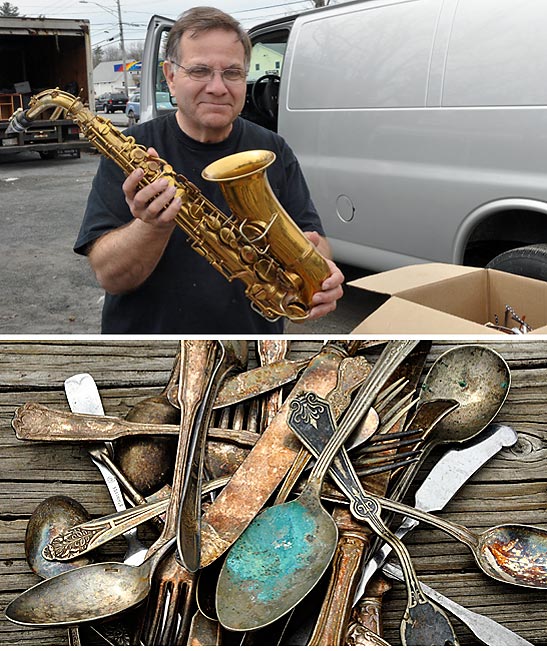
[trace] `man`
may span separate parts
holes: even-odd
[[[283,330],[283,321],[269,322],[252,309],[240,281],[229,282],[201,256],[191,249],[186,236],[173,220],[182,203],[165,179],[159,179],[139,191],[138,184],[144,173],[138,168],[125,179],[119,167],[110,160],[102,159],[94,181],[75,251],[87,255],[99,282],[106,292],[102,326],[103,333],[198,334],[279,334]],[[208,7],[198,7],[185,12],[171,29],[167,44],[164,72],[171,94],[176,98],[177,112],[132,127],[128,132],[152,154],[160,156],[198,187],[212,203],[226,214],[230,212],[218,185],[201,179],[201,171],[211,162],[238,151],[264,149],[273,150],[278,159],[268,169],[268,180],[283,206],[325,258],[330,258],[330,250],[296,158],[282,138],[239,117],[246,97],[246,72],[249,66],[251,47],[247,34],[235,20],[220,10]],[[342,292],[343,275],[333,262],[328,260],[331,273],[313,299],[314,306],[309,318],[318,318],[334,310]]]

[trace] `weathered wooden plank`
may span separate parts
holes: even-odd
[[[68,409],[63,391],[63,380],[74,373],[89,372],[96,378],[107,414],[122,416],[140,399],[159,393],[167,380],[178,345],[176,338],[159,341],[131,340],[0,341],[0,525],[0,606],[4,607],[13,597],[37,580],[25,563],[23,541],[28,518],[40,501],[54,494],[68,494],[84,504],[93,516],[113,512],[110,499],[99,474],[89,459],[84,445],[33,443],[17,441],[10,424],[15,409],[26,401],[39,402],[55,408]],[[523,522],[547,527],[546,501],[547,417],[544,405],[547,392],[547,341],[516,337],[501,337],[485,343],[499,351],[511,366],[512,385],[509,397],[496,420],[513,426],[519,434],[519,442],[509,450],[502,451],[473,477],[447,507],[443,516],[467,526],[476,533],[501,522]],[[536,644],[547,644],[545,617],[547,606],[547,591],[527,590],[501,584],[481,574],[469,550],[443,533],[422,525],[407,538],[408,547],[421,578],[450,597],[505,624]],[[38,630],[16,627],[0,617],[0,638],[3,644],[67,645],[66,632],[60,629]],[[385,637],[392,644],[399,644],[398,629],[406,598],[404,586],[396,583],[385,601],[384,615]],[[291,357],[303,357],[320,348],[321,340],[293,341]],[[122,538],[100,550],[100,560],[122,558],[125,547]],[[444,350],[463,342],[446,340],[434,342],[427,369]],[[455,622],[460,642],[467,645],[475,644],[476,640],[465,627]],[[444,449],[439,447],[424,465],[415,483],[419,483]],[[156,535],[150,527],[142,527],[140,534],[147,541]],[[379,349],[372,348],[366,353],[373,362]],[[251,364],[256,363],[252,345]]]

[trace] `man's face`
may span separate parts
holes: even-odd
[[[229,82],[223,79],[219,71],[231,68],[245,69],[244,48],[234,32],[221,29],[215,29],[197,35],[193,38],[184,32],[179,47],[179,64],[187,69],[197,66],[208,66],[216,70],[212,79],[199,81],[190,78],[185,70],[168,61],[164,62],[164,73],[171,93],[176,99],[178,108],[177,119],[183,131],[196,140],[204,142],[218,142],[224,140],[229,134],[232,128],[232,124],[244,106],[246,91],[246,81]]]

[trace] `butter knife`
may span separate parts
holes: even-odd
[[[441,511],[471,476],[491,458],[504,447],[513,445],[517,440],[517,433],[509,426],[493,424],[486,428],[479,441],[463,448],[451,449],[437,462],[415,494],[415,507],[426,512]],[[368,582],[377,569],[381,568],[391,551],[391,547],[385,543],[365,565],[354,599],[354,606],[363,595]],[[407,515],[395,533],[400,539],[420,523]]]

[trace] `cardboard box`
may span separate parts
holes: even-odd
[[[487,321],[504,325],[506,305],[510,305],[532,328],[532,334],[547,334],[547,282],[495,270],[439,263],[403,267],[355,280],[348,284],[368,292],[385,295],[388,299],[351,332],[357,334],[415,334],[508,335],[486,325]],[[518,323],[509,318],[508,327],[518,327]]]

